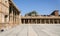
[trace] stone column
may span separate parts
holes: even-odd
[[[16,25],[17,23],[17,10],[16,13],[16,17],[15,15],[16,19]]]
[[[19,20],[19,14],[18,17],[18,25],[19,23],[20,18]]]
[[[18,25],[19,23],[19,15],[17,11],[16,13],[16,21]]]
[[[13,23],[13,10],[12,13],[10,15],[10,22]]]
[[[24,25],[25,23],[25,18],[23,21]]]
[[[15,25],[16,23],[16,15],[15,16]],[[16,14],[16,12],[14,13]]]
[[[19,14],[19,24],[22,24],[21,19],[21,14]]]
[[[30,20],[28,18],[28,24],[30,24]]]
[[[41,23],[41,18],[40,20],[40,25]]]
[[[60,18],[59,20],[59,25],[60,23]]]
[[[37,18],[35,21],[36,23],[34,24],[37,24]]]
[[[58,25],[59,24],[59,20],[57,20]]]
[[[31,19],[31,24],[33,24],[33,19]]]
[[[53,20],[53,25],[54,23],[54,18]]]
[[[50,23],[50,18],[49,20],[49,25]]]
[[[46,18],[44,21],[45,25],[46,23]]]
[[[14,25],[15,23],[15,11],[14,13]]]
[[[26,19],[27,24],[29,24],[29,19]]]
[[[12,26],[14,26],[14,22],[13,11],[12,12]],[[13,7],[12,8],[13,10]]]

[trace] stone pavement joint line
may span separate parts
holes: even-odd
[[[13,28],[3,32],[0,32],[0,36],[60,36],[60,25],[58,24],[56,25],[52,24],[54,25],[49,24],[51,25],[47,24],[22,24],[20,25],[19,25]]]

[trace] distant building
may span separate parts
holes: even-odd
[[[24,16],[21,17],[21,20],[22,24],[60,24],[60,17],[59,12],[60,11],[56,10],[54,11],[49,15],[43,15],[33,16],[35,15],[29,16],[28,14]]]

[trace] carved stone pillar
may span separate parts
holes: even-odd
[[[44,21],[45,25],[46,23],[46,18]]]
[[[40,20],[40,25],[41,23],[41,18]]]
[[[30,20],[28,18],[28,24],[30,24]]]
[[[31,20],[31,25],[32,23],[32,18]]]
[[[25,23],[25,18],[23,21],[24,25]]]
[[[57,20],[57,24],[59,24],[59,20]]]
[[[22,24],[21,19],[21,14],[19,14],[19,24]]]
[[[54,23],[54,18],[53,20],[53,25]]]
[[[50,23],[50,18],[49,20],[49,25]]]
[[[35,21],[37,25],[37,18]]]

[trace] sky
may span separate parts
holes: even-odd
[[[35,11],[40,15],[47,15],[51,14],[54,10],[59,10],[59,15],[60,13],[60,0],[13,0],[14,3],[18,8],[21,12],[22,17],[23,16],[27,13],[32,12],[30,11]]]

